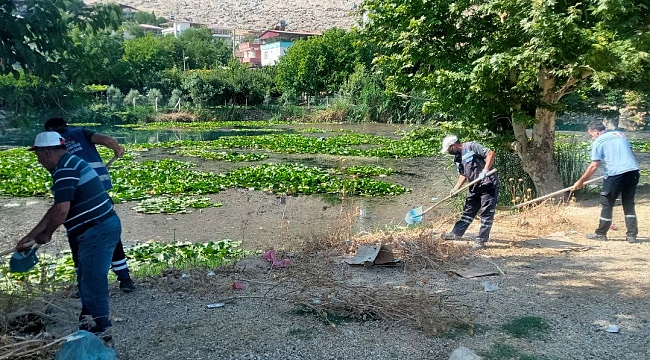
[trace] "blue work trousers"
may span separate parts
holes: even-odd
[[[121,223],[118,215],[114,215],[98,223],[70,241],[74,241],[77,247],[78,255],[78,273],[79,293],[82,305],[82,309],[79,319],[80,323],[79,328],[93,333],[102,333],[112,326],[109,315],[108,284],[107,276],[109,271],[114,250],[121,236]]]

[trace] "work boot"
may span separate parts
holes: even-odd
[[[629,243],[636,243],[638,242],[636,236],[627,236],[626,239]]]
[[[594,240],[605,241],[607,240],[607,236],[602,234],[593,233],[589,233],[585,235],[586,237],[586,239]]]
[[[100,333],[93,333],[93,334],[101,339],[106,347],[113,348],[114,346],[113,337],[109,328],[105,331]]]
[[[126,293],[130,293],[134,291],[135,291],[135,286],[133,281],[130,278],[120,281],[119,287],[122,292]]]
[[[441,237],[442,240],[460,240],[461,238],[461,236],[459,236],[451,232],[447,233],[442,233],[440,237]]]
[[[472,246],[472,250],[477,250],[484,249],[486,246],[486,241],[480,240],[482,239],[479,239],[475,240]]]

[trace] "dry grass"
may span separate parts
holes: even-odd
[[[473,317],[468,308],[442,295],[430,293],[424,290],[390,286],[376,287],[347,285],[341,282],[334,282],[327,285],[325,294],[317,298],[310,293],[301,293],[295,296],[293,301],[304,313],[316,315],[324,321],[332,324],[349,321],[371,321],[376,320],[387,321],[394,325],[407,323],[432,336],[448,331],[451,327],[460,324],[466,324],[471,326]]]
[[[53,358],[58,345],[66,341],[66,337],[57,339],[52,338],[46,333],[41,333],[37,335],[28,337],[4,335],[0,336],[0,360],[19,359],[49,359]]]
[[[362,285],[350,284],[348,280],[336,275],[340,265],[333,260],[343,255],[351,256],[361,244],[380,244],[390,246],[396,258],[401,260],[405,267],[414,270],[430,268],[440,269],[448,266],[464,256],[471,254],[469,248],[439,240],[436,232],[431,226],[372,233],[364,233],[350,236],[348,227],[344,224],[339,231],[334,231],[326,238],[313,238],[305,241],[301,250],[294,254],[292,265],[287,271],[286,275],[297,288],[296,293],[291,299],[300,313],[314,315],[326,322],[334,324],[338,322],[380,320],[394,325],[406,323],[430,335],[435,335],[445,332],[461,323],[471,331],[473,324],[473,316],[468,308],[444,294],[434,293],[407,285]],[[342,225],[355,218],[356,214],[342,214]]]
[[[3,315],[0,319],[0,351],[0,360],[7,359],[50,359],[54,357],[54,353],[60,343],[65,342],[65,338],[56,339],[44,330],[45,324],[51,320],[48,309],[50,305],[44,297],[39,297],[34,301],[11,294],[2,293],[0,301],[4,310]]]
[[[196,117],[188,112],[175,112],[171,113],[161,113],[155,116],[154,121],[157,122],[182,122],[187,123],[196,121]]]
[[[438,233],[430,228],[421,227],[410,230],[383,232],[358,236],[354,239],[357,245],[366,243],[379,244],[390,246],[397,259],[401,259],[406,267],[413,270],[430,268],[439,269],[446,267],[460,257],[470,254],[469,248],[459,246],[452,242],[444,241],[439,239]]]
[[[363,321],[386,321],[388,326],[408,324],[430,335],[435,335],[445,332],[459,324],[472,328],[474,318],[469,308],[445,294],[435,293],[408,285],[375,284],[359,285],[351,283],[345,275],[338,274],[340,264],[334,262],[332,257],[313,256],[309,254],[299,253],[294,256],[293,265],[288,269],[282,281],[285,286],[290,283],[295,290],[289,300],[296,306],[296,311],[302,314],[315,316],[329,324],[336,324],[340,322]],[[412,259],[421,256],[429,260],[435,258],[443,259],[451,253],[448,249],[439,254],[434,253],[420,254],[428,250],[438,250],[446,247],[427,248],[423,246],[416,249],[410,248],[402,253]],[[413,244],[411,240],[406,240],[409,244]]]
[[[327,109],[317,111],[311,114],[307,117],[307,121],[313,123],[340,123],[345,122],[349,112],[347,108],[341,107],[332,107]]]
[[[515,212],[503,214],[494,220],[500,222],[501,233],[510,235],[510,240],[514,240],[523,236],[528,237],[532,236],[537,238],[541,234],[547,234],[575,227],[575,224],[565,215],[566,203],[561,203],[557,204],[552,201],[548,201],[535,206],[527,207]]]

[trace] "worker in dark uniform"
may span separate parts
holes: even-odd
[[[482,249],[489,240],[497,202],[499,183],[497,173],[486,175],[491,170],[495,160],[495,155],[494,151],[476,142],[461,143],[456,135],[450,135],[443,138],[441,152],[454,155],[454,162],[459,173],[459,177],[453,189],[452,194],[466,182],[471,182],[477,179],[482,180],[469,187],[463,211],[461,217],[455,224],[451,232],[442,234],[441,239],[446,240],[456,240],[462,237],[475,217],[480,213],[481,219],[481,225],[478,236],[473,245],[473,249]]]

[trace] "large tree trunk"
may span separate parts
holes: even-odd
[[[544,107],[537,107],[535,115],[535,122],[532,128],[531,137],[527,135],[526,123],[513,123],[514,134],[516,139],[515,148],[522,161],[523,168],[531,177],[535,185],[539,197],[564,188],[553,157],[554,151],[556,113]],[[545,67],[541,67],[538,74],[538,84],[541,90],[542,104],[554,105],[568,92],[577,79],[571,78],[560,88],[556,88],[556,78]]]
[[[515,137],[517,141],[515,148],[522,161],[524,171],[530,175],[537,191],[537,196],[542,196],[561,189],[563,185],[553,158],[554,151],[555,121],[555,113],[546,109],[538,108],[536,111],[536,122],[533,126],[530,139],[527,133],[526,125],[522,123],[513,123]]]

